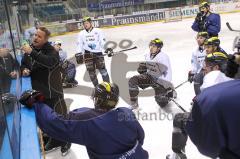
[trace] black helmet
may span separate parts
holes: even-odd
[[[83,23],[87,21],[90,22],[92,21],[90,17],[86,16],[88,17],[83,17],[82,21]]]
[[[92,94],[92,97],[94,101],[95,108],[98,108],[105,109],[109,110],[115,107],[118,101],[119,97],[119,89],[117,85],[113,83],[103,82],[102,83],[97,85],[94,90]]]
[[[202,36],[200,37],[208,38],[209,37],[208,32],[198,32],[197,37]]]
[[[208,39],[204,42],[205,45],[209,45],[218,46],[220,45],[220,41],[218,37],[212,37]]]
[[[158,48],[162,48],[163,46],[163,44],[162,40],[161,40],[158,38],[157,38],[153,40],[152,39],[149,45],[152,46],[150,45],[154,45],[158,47]]]

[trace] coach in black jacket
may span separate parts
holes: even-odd
[[[61,114],[64,115],[67,113],[67,109],[63,94],[62,81],[60,72],[59,61],[60,58],[58,52],[54,48],[54,47],[49,44],[48,39],[51,33],[44,27],[39,27],[33,38],[33,43],[30,45],[27,44],[23,45],[22,50],[24,52],[24,56],[22,60],[21,71],[22,69],[22,76],[26,76],[30,75],[31,78],[32,88],[41,92],[45,95],[46,99],[45,103],[51,107],[52,109]],[[52,142],[51,144],[47,144],[45,148],[47,151],[54,147],[59,146],[59,142]]]

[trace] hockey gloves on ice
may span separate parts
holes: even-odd
[[[45,98],[41,92],[34,90],[28,90],[24,92],[23,92],[19,100],[19,102],[23,105],[24,105],[28,108],[32,108],[33,104],[36,102],[42,102],[46,99]]]
[[[76,53],[75,56],[77,64],[83,64],[84,60],[84,56],[83,53]]]
[[[107,48],[104,53],[105,53],[109,56],[107,57],[112,57],[114,55],[113,50],[112,48]]]
[[[146,63],[142,62],[143,63],[139,63],[139,66],[137,70],[139,74],[142,74],[147,72],[147,70]]]
[[[191,71],[189,71],[188,76],[188,80],[191,84],[194,80],[194,77],[195,73],[194,75]]]

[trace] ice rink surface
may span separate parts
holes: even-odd
[[[128,79],[134,75],[139,74],[135,71],[138,66],[136,62],[144,60],[144,55],[147,51],[150,40],[157,38],[162,39],[164,44],[162,51],[169,55],[172,67],[172,81],[175,86],[187,80],[187,74],[191,67],[190,63],[192,51],[196,49],[197,45],[195,38],[196,36],[196,32],[192,31],[191,26],[193,22],[194,18],[189,18],[181,21],[168,23],[158,22],[103,29],[107,41],[113,41],[119,44],[124,39],[130,40],[133,42],[131,46],[137,46],[137,49],[117,55],[111,58],[105,57],[106,64],[111,80],[119,85],[121,98],[118,104],[118,107],[128,107],[128,87],[127,83]],[[165,156],[171,152],[172,122],[173,114],[181,111],[174,103],[170,103],[168,107],[163,111],[156,103],[153,96],[149,95],[153,92],[148,93],[140,92],[139,105],[141,109],[140,113],[136,114],[145,132],[145,141],[143,147],[148,151],[150,159],[165,159]],[[76,78],[80,85],[74,88],[65,89],[65,98],[70,110],[82,107],[94,107],[90,97],[93,86],[85,74],[86,70],[84,65],[78,65]],[[226,26],[226,22],[229,22],[233,28],[239,29],[239,21],[240,13],[232,13],[230,14],[221,14],[221,18],[222,28],[219,37],[221,41],[221,47],[228,53],[233,53],[232,46],[233,41],[237,33],[233,32],[230,32]],[[69,153],[66,157],[61,157],[60,150],[47,154],[47,159],[88,159],[88,156],[85,147],[73,144]],[[177,102],[188,111],[191,109],[190,102],[194,96],[193,85],[188,82],[176,90],[178,95]],[[73,57],[76,52],[76,46],[77,33],[51,38],[51,42],[57,39],[63,40],[63,49],[68,52],[68,58]],[[186,148],[186,153],[189,159],[206,159],[207,157],[201,155],[189,139]],[[101,81],[101,77],[98,73],[98,80]],[[120,50],[119,47],[114,50]]]

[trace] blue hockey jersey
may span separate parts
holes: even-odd
[[[186,126],[186,130],[189,136],[192,141],[197,147],[199,151],[203,154],[213,158],[217,157],[222,153],[226,151],[235,157],[230,159],[240,159],[240,99],[240,80],[233,80],[231,81],[215,85],[204,90],[194,101],[192,113]]]
[[[199,22],[195,20],[192,26],[192,29],[197,32],[206,31],[207,31],[210,37],[214,36],[218,36],[219,31],[220,33],[221,27],[221,21],[220,16],[219,14],[211,13],[210,14],[210,15],[206,17],[204,21],[203,26],[204,29],[202,31],[199,23]]]
[[[82,108],[72,111],[65,117],[62,116],[53,111],[50,107],[42,103],[36,103],[34,106],[37,122],[40,128],[46,133],[53,138],[67,142],[76,143],[76,144],[85,145],[90,159],[148,159],[148,153],[142,147],[144,139],[144,131],[141,126],[136,119],[133,113],[130,109],[126,108],[120,108],[114,109],[106,113],[98,112],[97,110],[88,108]]]

